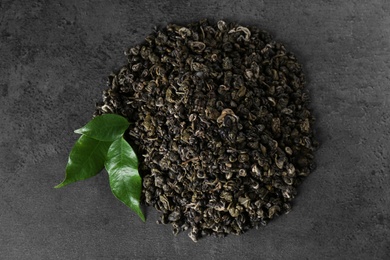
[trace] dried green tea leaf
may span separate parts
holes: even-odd
[[[121,137],[129,126],[127,119],[119,115],[113,114],[103,114],[105,115],[98,116],[93,119],[89,122],[83,127],[74,131],[74,132],[79,134],[83,134],[91,138],[102,141],[113,141]]]
[[[146,205],[154,206],[160,213],[159,223],[172,225],[174,235],[187,229],[191,239],[195,241],[207,235],[224,236],[228,234],[241,234],[252,228],[266,224],[277,216],[289,212],[299,184],[314,170],[314,152],[318,144],[315,139],[313,128],[315,120],[310,109],[303,68],[294,55],[281,43],[274,41],[269,33],[260,28],[221,21],[215,23],[205,20],[185,25],[171,23],[147,36],[144,42],[129,48],[126,52],[128,63],[108,77],[109,88],[103,92],[103,101],[98,103],[95,115],[110,113],[119,113],[133,123],[129,128],[127,138],[139,152],[139,159],[143,174],[142,197]]]
[[[117,198],[137,213],[140,218],[145,222],[145,218],[140,208],[140,201],[142,185],[142,180],[138,171],[138,161],[136,155],[131,147],[123,137],[122,138],[115,140],[110,147],[107,154],[107,158],[105,165],[107,171],[109,175],[109,179],[112,192]]]
[[[104,166],[104,162],[106,158],[107,152],[112,142],[107,142],[96,140],[87,136],[82,135],[75,144],[71,151],[66,168],[66,176],[64,181],[54,188],[60,188],[68,184],[95,176],[97,174],[102,170]]]

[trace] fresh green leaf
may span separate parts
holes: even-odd
[[[129,126],[127,119],[119,115],[113,114],[104,114],[94,118],[83,127],[74,131],[74,132],[79,134],[83,134],[91,138],[102,141],[113,141],[121,137]]]
[[[111,145],[108,151],[105,166],[108,173],[111,189],[114,195],[121,201],[137,213],[140,218],[145,222],[145,218],[140,208],[140,201],[142,185],[142,180],[138,171],[138,161],[136,155],[131,147],[123,137],[122,138],[115,140]]]
[[[84,135],[82,135],[75,144],[71,151],[66,168],[66,176],[64,181],[54,188],[60,188],[66,185],[71,183],[89,178],[96,175],[103,169],[105,160],[106,158],[107,152],[112,142],[105,142],[93,139]]]

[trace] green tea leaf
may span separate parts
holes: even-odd
[[[117,198],[137,213],[140,218],[145,222],[145,218],[140,208],[140,201],[142,185],[142,180],[138,171],[138,161],[136,155],[131,147],[123,137],[122,138],[115,140],[110,147],[107,154],[107,158],[105,165],[107,171],[109,175],[109,179],[112,192]]]
[[[113,141],[121,137],[129,126],[127,119],[119,115],[113,114],[104,114],[94,118],[83,127],[74,131],[74,132],[79,134],[83,134],[94,139],[102,141]]]
[[[107,152],[112,142],[105,142],[93,139],[84,135],[82,135],[75,144],[71,151],[66,168],[66,176],[64,181],[54,188],[60,188],[68,184],[95,176],[97,174],[102,170],[104,166],[104,162],[106,158]]]

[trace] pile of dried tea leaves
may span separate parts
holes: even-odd
[[[131,123],[126,139],[136,148],[140,163],[140,169],[143,179],[143,202],[154,207],[161,213],[159,223],[172,224],[174,233],[189,229],[189,236],[194,241],[206,235],[240,234],[253,227],[263,225],[276,216],[290,211],[292,199],[296,196],[296,188],[313,169],[313,152],[318,143],[313,139],[312,127],[314,120],[308,108],[308,95],[304,89],[305,82],[301,66],[292,53],[288,52],[282,44],[274,42],[268,32],[252,27],[246,27],[222,21],[212,24],[206,20],[184,26],[171,24],[147,37],[145,42],[126,51],[128,64],[109,77],[109,89],[104,91],[102,103],[97,104],[96,114],[113,113],[125,116]]]

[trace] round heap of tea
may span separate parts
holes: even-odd
[[[314,120],[308,108],[308,95],[304,90],[304,76],[300,65],[293,54],[287,51],[282,44],[274,42],[267,32],[254,27],[246,27],[222,21],[212,24],[206,20],[184,26],[171,24],[147,37],[145,42],[126,51],[129,63],[109,77],[109,89],[104,91],[102,103],[97,105],[96,114],[115,113],[127,117],[131,124],[127,138],[137,150],[140,163],[140,170],[143,175],[143,199],[146,204],[154,206],[161,214],[159,223],[172,223],[174,234],[190,228],[189,236],[195,241],[204,235],[240,234],[253,227],[265,224],[274,217],[290,210],[292,200],[296,194],[296,187],[313,168],[313,153],[316,143],[313,138],[312,125]]]

